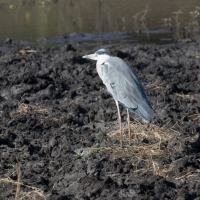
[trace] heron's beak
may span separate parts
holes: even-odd
[[[86,55],[81,58],[86,58],[94,60],[97,60],[98,55],[96,54],[88,54],[90,55]]]

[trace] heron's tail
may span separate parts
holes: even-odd
[[[130,110],[131,111],[143,119],[147,122],[151,122],[154,116],[154,113],[152,108],[149,102],[145,99],[144,99],[138,104],[138,108],[135,109],[129,108]]]

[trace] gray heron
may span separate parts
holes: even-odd
[[[127,108],[127,118],[129,134],[129,146],[131,143],[130,119],[129,111],[133,112],[147,122],[151,122],[153,118],[154,113],[152,108],[145,94],[144,89],[139,79],[130,66],[124,62],[121,58],[112,56],[108,51],[104,49],[100,49],[93,54],[82,56],[87,59],[97,60],[96,67],[98,74],[102,80],[106,87],[108,91],[112,96],[116,102],[118,113],[118,118],[120,129],[120,146],[123,147],[122,140],[123,142],[122,133],[121,116],[119,108],[119,102]]]

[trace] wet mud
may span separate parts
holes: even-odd
[[[13,46],[6,51],[0,51],[0,127],[0,199],[14,199],[16,195],[23,199],[44,199],[75,200],[134,199],[152,199],[159,200],[163,199],[192,200],[200,198],[200,140],[199,136],[200,130],[200,45],[197,43],[162,45],[115,45],[103,46],[114,55],[122,58],[132,67],[144,86],[147,96],[152,105],[156,116],[151,124],[146,124],[131,113],[132,146],[128,146],[128,136],[126,118],[126,109],[121,106],[123,126],[124,148],[120,149],[116,106],[114,101],[98,76],[94,62],[82,58],[82,56],[94,51],[79,51],[69,45],[58,48],[40,48]]]

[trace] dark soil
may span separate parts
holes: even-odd
[[[127,133],[124,134],[125,144],[123,149],[119,149],[119,139],[116,104],[105,88],[96,71],[95,63],[81,58],[86,54],[93,53],[93,51],[79,52],[69,45],[58,48],[25,48],[14,46],[6,52],[0,52],[0,127],[0,200],[14,199],[18,180],[22,183],[19,194],[22,199],[44,199],[43,193],[47,199],[73,200],[138,199],[153,199],[157,200],[166,199],[189,200],[200,199],[200,140],[199,136],[200,130],[200,45],[196,43],[163,46],[149,45],[111,45],[106,47],[112,54],[122,58],[132,67],[143,83],[147,96],[155,111],[155,116],[152,125],[145,124],[132,114],[132,131],[136,131],[132,146],[128,146],[127,139]],[[124,128],[126,125],[126,109],[121,107],[123,123]],[[159,148],[155,148],[159,140]]]

